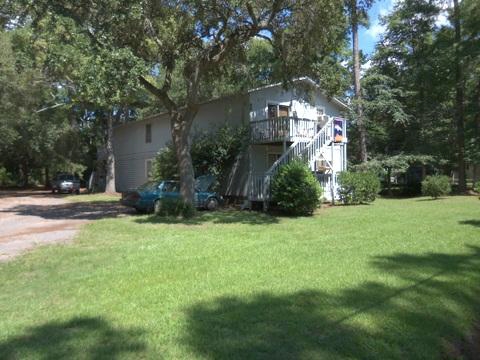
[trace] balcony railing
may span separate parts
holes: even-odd
[[[318,124],[316,120],[295,118],[291,117],[277,117],[268,119],[253,121],[250,123],[251,129],[251,139],[253,143],[279,142],[288,141],[294,141],[299,139],[303,139],[307,140],[313,138],[317,130],[317,126]]]

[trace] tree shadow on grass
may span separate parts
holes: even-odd
[[[146,345],[138,339],[144,331],[137,329],[115,329],[104,319],[93,317],[75,317],[68,321],[62,322],[52,322],[28,329],[23,335],[10,338],[0,344],[0,358],[8,360],[28,358],[53,359],[74,359],[78,358],[91,359],[115,359],[126,354],[130,354],[134,357],[141,357]]]
[[[476,227],[480,227],[480,220],[473,219],[469,220],[459,221],[460,224],[465,225],[470,225]]]
[[[418,202],[425,202],[438,201],[448,199],[445,197],[439,197],[437,198],[423,198],[415,200]]]
[[[146,223],[155,224],[174,224],[195,225],[199,225],[207,223],[222,224],[239,224],[258,225],[275,224],[279,222],[279,218],[273,215],[260,212],[252,211],[226,210],[221,210],[217,211],[198,211],[196,216],[190,219],[177,218],[173,217],[164,217],[153,215],[153,214],[146,217],[140,217],[134,220],[136,222],[142,224]]]
[[[183,340],[189,348],[201,356],[211,359],[254,359],[263,358],[286,359],[306,358],[411,359],[438,358],[447,351],[445,344],[464,335],[464,319],[461,311],[474,312],[479,310],[480,272],[480,248],[471,246],[469,253],[456,255],[436,253],[421,255],[400,254],[374,258],[371,263],[374,268],[387,272],[396,279],[395,283],[369,281],[333,294],[318,290],[306,290],[283,294],[260,293],[250,297],[222,297],[209,302],[201,302],[187,309],[187,334]]]
[[[96,220],[106,218],[114,218],[124,216],[127,214],[133,214],[134,210],[121,205],[118,201],[93,201],[91,202],[86,202],[70,203],[55,205],[35,205],[29,204],[23,205],[19,205],[1,210],[0,212],[9,213],[15,213],[19,215],[40,217],[44,219],[57,220]]]

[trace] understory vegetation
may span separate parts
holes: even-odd
[[[346,171],[338,174],[338,194],[342,203],[349,205],[372,203],[377,197],[380,191],[381,187],[380,181],[377,174],[373,172],[350,171]]]
[[[213,188],[218,188],[226,179],[233,164],[236,159],[248,144],[249,128],[244,126],[234,127],[226,124],[211,131],[200,131],[195,133],[192,138],[191,153],[195,176],[207,175],[213,175],[217,178]],[[168,146],[161,150],[155,158],[153,168],[152,178],[155,180],[178,179],[179,175],[178,168],[178,164],[173,143],[169,143]]]
[[[282,166],[272,180],[271,189],[272,199],[276,204],[278,209],[282,212],[289,215],[312,215],[315,210],[319,207],[321,203],[322,189],[319,183],[309,168],[308,165],[300,160],[288,163]]]
[[[436,199],[441,196],[449,195],[451,191],[451,186],[449,177],[440,175],[434,175],[432,176],[427,176],[422,182],[422,191],[423,195],[432,197],[432,198]]]
[[[144,215],[102,220],[85,226],[74,243],[39,248],[13,261],[0,264],[0,359],[86,358],[245,359],[271,358],[338,359],[346,358],[393,359],[436,359],[471,330],[480,306],[480,210],[477,197],[446,197],[441,203],[423,198],[378,200],[367,206],[321,208],[313,217],[279,218],[260,213],[231,211],[205,212],[190,220],[169,219]]]

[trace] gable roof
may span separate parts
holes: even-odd
[[[304,82],[314,87],[327,97],[327,99],[331,101],[343,110],[350,110],[349,106],[337,98],[335,97],[328,97],[325,92],[314,80],[309,77],[302,77],[291,80],[293,82]],[[213,102],[253,93],[259,91],[270,88],[279,87],[283,86],[282,82],[266,85],[252,89],[248,90],[246,93],[242,93],[217,97],[204,101],[199,104],[200,106],[208,104]],[[126,126],[133,124],[136,124],[154,119],[161,116],[167,115],[169,111],[164,111],[147,116],[141,120],[133,121],[117,125],[116,128]]]
[[[314,80],[309,77],[306,76],[304,77],[297,78],[292,80],[292,82],[304,82],[314,87],[319,90],[322,94],[326,96],[328,100],[330,100],[338,106],[344,110],[350,110],[349,106],[337,98],[335,97],[328,97],[325,93],[325,92]],[[249,90],[248,91],[249,94],[255,92],[270,88],[283,86],[283,84],[279,82],[280,83],[276,83],[268,85],[263,86]]]

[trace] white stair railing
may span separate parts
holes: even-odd
[[[268,169],[265,175],[263,186],[263,198],[266,207],[269,197],[271,180],[276,174],[279,171],[280,167],[298,158],[303,158],[308,164],[317,159],[319,153],[323,155],[330,168],[331,168],[331,164],[324,155],[324,149],[333,142],[333,119],[331,116],[326,124],[318,131],[310,142],[306,142],[298,141],[292,144],[288,150]]]

